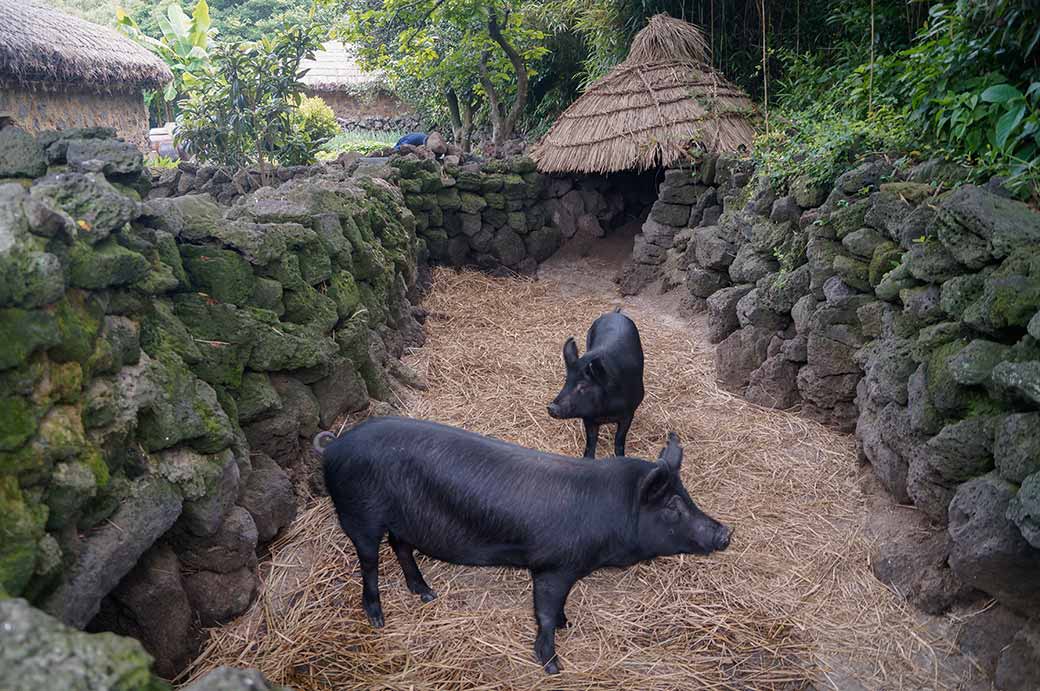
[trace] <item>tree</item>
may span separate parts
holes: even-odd
[[[356,0],[350,4],[337,34],[357,46],[363,67],[384,70],[402,93],[425,96],[429,110],[447,112],[457,143],[468,142],[477,108],[482,100],[492,127],[493,142],[498,145],[513,136],[518,120],[527,103],[529,78],[534,73],[533,66],[547,51],[544,45],[546,34],[534,26],[531,20],[536,3],[523,0],[496,0],[489,2],[474,0],[389,0],[385,2]]]

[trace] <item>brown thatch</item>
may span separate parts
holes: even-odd
[[[750,146],[755,131],[749,120],[756,114],[749,96],[708,65],[708,48],[701,30],[691,24],[659,13],[636,36],[627,59],[594,84],[564,111],[532,153],[540,171],[548,173],[606,173],[666,166],[684,157],[693,145],[718,154]]]
[[[299,80],[311,90],[325,92],[339,92],[354,89],[365,90],[379,88],[385,81],[385,76],[380,72],[366,72],[358,65],[353,48],[338,41],[329,41],[323,45],[321,50],[316,52],[313,60],[308,59],[301,62],[300,70],[306,70],[306,74]]]
[[[147,50],[113,30],[52,9],[13,0],[0,0],[0,83],[44,87],[68,86],[106,89],[155,88],[172,80],[172,73],[162,60]]]

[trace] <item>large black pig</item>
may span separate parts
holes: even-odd
[[[562,349],[567,374],[564,387],[548,407],[550,417],[561,419],[579,418],[583,420],[586,437],[584,457],[595,458],[600,424],[617,423],[614,446],[614,456],[624,456],[626,438],[636,410],[644,398],[643,378],[644,358],[638,331],[633,321],[618,310],[597,317],[588,331],[586,341],[586,353],[580,358],[574,338],[568,338]]]
[[[555,651],[555,629],[568,625],[563,606],[575,581],[602,567],[623,567],[664,555],[705,554],[728,547],[732,531],[698,509],[683,486],[679,474],[683,452],[676,436],[671,433],[657,463],[619,456],[593,465],[578,459],[540,452],[433,422],[383,416],[366,420],[321,450],[322,432],[313,443],[323,455],[325,480],[342,527],[356,548],[363,579],[362,605],[373,627],[384,623],[378,586],[379,546],[387,533],[410,590],[427,603],[436,597],[417,566],[413,550],[455,564],[527,568],[531,571],[538,632],[534,648],[537,659],[550,674],[560,671]]]

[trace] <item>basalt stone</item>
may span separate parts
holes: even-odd
[[[696,229],[692,240],[694,247],[694,259],[701,268],[717,271],[726,271],[735,257],[736,249],[730,239],[726,237],[724,231],[718,226],[713,225]]]
[[[907,267],[911,275],[922,281],[933,283],[942,283],[968,271],[966,270],[942,244],[934,242],[915,243],[908,254]]]
[[[540,229],[532,231],[525,239],[525,244],[528,256],[538,263],[546,260],[554,254],[560,246],[562,239],[559,229],[550,226],[546,226]]]
[[[1020,413],[1006,416],[996,425],[993,452],[997,469],[1002,477],[1008,481],[1020,484],[1029,476],[1040,471],[1040,437],[1037,433],[1040,428],[1040,413]]]
[[[876,247],[868,265],[868,282],[876,289],[890,272],[899,267],[903,259],[903,251],[893,243],[884,242]]]
[[[985,279],[980,297],[965,308],[962,318],[965,323],[982,332],[1000,335],[1007,329],[1020,328],[1024,329],[1040,305],[1040,275],[1031,277],[1015,274],[1013,275],[994,275]]]
[[[715,271],[700,268],[692,264],[687,271],[686,285],[691,295],[701,298],[707,298],[716,292],[729,285],[728,275]]]
[[[799,335],[807,332],[811,317],[816,308],[816,298],[811,294],[800,297],[792,307],[791,312],[796,331]]]
[[[85,170],[89,162],[100,162],[100,171],[107,176],[126,176],[139,175],[143,169],[143,156],[136,146],[130,143],[112,139],[69,139],[66,144],[66,162],[72,170]]]
[[[707,298],[707,309],[708,313],[707,324],[709,343],[719,343],[739,327],[739,320],[737,314],[737,303],[755,287],[749,284],[744,284],[719,290]]]
[[[258,534],[256,526],[249,512],[240,506],[232,506],[215,533],[205,537],[200,537],[187,533],[182,533],[174,537],[172,541],[182,564],[191,569],[213,571],[219,573],[228,573],[243,567],[255,565]]]
[[[1009,502],[1006,517],[1017,525],[1023,536],[1032,547],[1040,550],[1040,471],[1027,477],[1022,483],[1017,494]]]
[[[788,195],[775,200],[772,205],[769,215],[770,220],[775,223],[798,222],[802,212],[802,210],[793,195]]]
[[[733,332],[715,348],[715,357],[716,375],[721,387],[731,391],[742,391],[749,383],[751,374],[766,361],[769,343],[776,331],[754,326],[749,326]]]
[[[855,397],[857,385],[860,378],[859,374],[828,375],[822,374],[811,364],[801,368],[797,376],[797,386],[802,397],[820,408],[835,408],[841,401],[852,401]]]
[[[942,321],[945,315],[941,307],[941,292],[939,287],[935,285],[924,286],[904,289],[900,291],[900,299],[904,305],[904,312],[915,324],[924,325],[936,323]]]
[[[864,227],[866,213],[870,206],[869,200],[863,199],[844,206],[840,206],[831,211],[828,225],[833,230],[835,237],[839,240],[859,229]]]
[[[256,529],[258,542],[263,545],[273,539],[282,528],[292,522],[296,515],[296,501],[291,482],[285,471],[269,457],[261,452],[252,456],[252,471],[237,502],[248,511],[252,518]]]
[[[958,632],[956,642],[961,652],[971,656],[972,660],[990,677],[994,676],[1002,653],[1009,647],[1016,635],[1026,623],[1027,619],[1006,607],[999,605],[988,607],[966,618]],[[1008,687],[1000,685],[1001,690]]]
[[[329,429],[342,414],[362,410],[369,404],[369,394],[364,380],[357,371],[353,362],[347,358],[338,358],[331,364],[331,370],[327,376],[316,382],[311,387],[319,406],[319,424],[324,429]]]
[[[992,381],[997,385],[1011,392],[1020,399],[1036,405],[1040,404],[1040,361],[1030,361],[1028,362],[1003,362],[995,366],[991,373]]]
[[[671,204],[676,204],[690,206],[694,205],[697,201],[701,191],[691,180],[691,184],[673,185],[663,183],[658,193],[660,201]]]
[[[948,365],[953,378],[958,383],[964,385],[984,385],[989,384],[992,371],[996,365],[1008,358],[1009,348],[1001,344],[981,339],[976,339],[971,342],[955,356],[951,358]]]
[[[667,249],[672,247],[676,233],[676,228],[672,226],[662,224],[656,221],[651,217],[642,225],[642,234],[646,241]]]
[[[864,365],[866,393],[874,404],[879,406],[892,402],[905,406],[908,401],[907,382],[918,366],[911,356],[913,342],[905,339],[883,339],[866,346],[871,352]]]
[[[721,217],[723,212],[722,206],[716,205],[711,205],[704,208],[698,225],[703,226],[712,226],[717,224]]]
[[[880,281],[874,288],[874,293],[878,298],[891,302],[896,302],[899,298],[902,291],[908,290],[920,284],[910,273],[905,258],[902,263],[886,272]],[[869,278],[869,267],[868,269],[868,280]]]
[[[225,574],[208,571],[201,571],[188,575],[184,579],[185,590],[203,626],[211,626],[226,622],[247,610],[258,590],[258,580],[251,568],[245,567]]]
[[[624,264],[616,279],[619,287],[619,292],[623,295],[633,295],[637,294],[658,277],[658,266],[653,264],[647,264],[632,260],[627,260]]]
[[[122,194],[102,176],[92,173],[60,173],[36,180],[30,191],[32,198],[53,210],[65,214],[77,228],[77,236],[87,244],[102,241],[111,234],[139,216],[141,212],[140,204]]]
[[[665,248],[647,241],[644,235],[640,234],[635,236],[633,247],[632,258],[634,262],[647,265],[656,265],[660,264],[664,261],[666,254]]]
[[[153,676],[150,670],[152,659],[138,641],[109,633],[88,634],[67,626],[21,599],[0,599],[0,669],[4,670],[5,681],[17,679],[17,688],[23,691],[51,691],[57,689],[104,689],[114,691],[160,691],[170,687]],[[15,128],[7,127],[0,133]]]
[[[110,595],[107,602],[116,606],[106,606],[91,626],[125,633],[140,641],[155,660],[155,672],[166,678],[173,678],[187,665],[193,652],[192,611],[182,585],[180,561],[168,546],[163,545],[150,550]]]
[[[251,691],[292,691],[287,687],[279,686],[269,683],[257,669],[239,669],[222,666],[205,674],[192,684],[184,687],[185,691],[241,691],[247,689]]]
[[[912,456],[908,476],[907,489],[916,506],[934,520],[945,523],[947,515],[947,508],[960,484],[989,471],[993,466],[992,450],[993,432],[996,422],[992,417],[975,417],[945,426],[937,435],[915,450]]]
[[[816,207],[823,203],[827,196],[827,190],[824,185],[814,182],[806,174],[795,178],[791,184],[791,192],[798,206],[805,209]]]
[[[1040,603],[1040,580],[1034,577],[1040,567],[1040,552],[1029,545],[1016,525],[1006,517],[1008,506],[1015,493],[1015,486],[999,478],[994,472],[968,481],[959,487],[949,507],[949,532],[954,542],[950,557],[951,567],[964,582],[995,597],[998,601],[1021,612],[1032,612]]]
[[[869,228],[861,228],[846,235],[842,240],[842,244],[847,250],[858,257],[865,259],[871,259],[876,248],[886,240],[876,231]]]
[[[779,270],[779,264],[771,255],[767,255],[757,250],[750,243],[741,246],[737,252],[729,269],[730,278],[736,283],[754,283],[764,276]]]
[[[1035,686],[1036,679],[1040,676],[1040,620],[1034,616],[1028,623],[1018,630],[1011,642],[1001,652],[994,677],[997,688],[1003,691],[1028,691]]]
[[[799,395],[796,381],[799,365],[791,360],[780,355],[775,355],[766,360],[762,365],[751,374],[748,387],[745,396],[751,402],[764,407],[783,409],[789,408],[799,401]]]
[[[948,194],[939,205],[938,224],[938,237],[955,258],[970,269],[979,269],[993,259],[1006,257],[1015,249],[1040,241],[1040,216],[1023,203],[1001,197],[974,185],[965,185]]]
[[[590,213],[586,213],[577,217],[575,224],[576,230],[576,234],[586,237],[603,237],[605,233],[596,216]]]
[[[681,204],[672,204],[661,201],[655,202],[650,212],[650,219],[664,225],[680,228],[685,226],[689,218],[690,212],[689,206]]]
[[[97,614],[102,600],[134,566],[142,554],[164,533],[172,526],[181,512],[182,502],[180,495],[171,483],[155,478],[142,478],[133,483],[114,514],[82,541],[77,560],[62,585],[44,604],[44,609],[70,625],[82,628]]]
[[[842,245],[832,240],[817,238],[811,238],[806,247],[806,254],[811,274],[810,288],[819,300],[823,298],[822,288],[827,279],[836,274],[833,267],[835,257],[842,251]]]
[[[523,239],[513,231],[507,228],[502,228],[495,233],[492,245],[493,252],[504,265],[509,266],[515,266],[524,258],[526,251],[524,244]]]
[[[790,321],[788,315],[771,310],[764,302],[760,296],[759,288],[754,288],[741,298],[736,305],[738,321],[741,327],[752,325],[776,331],[784,329]]]
[[[839,254],[834,257],[832,266],[835,273],[848,285],[862,292],[870,292],[872,287],[869,278],[869,264],[846,255]]]
[[[951,549],[951,540],[945,532],[909,532],[905,535],[879,543],[873,551],[870,561],[872,571],[878,579],[903,596],[913,605],[929,614],[938,615],[943,613],[956,603],[968,600],[973,591],[961,581],[947,564]]]

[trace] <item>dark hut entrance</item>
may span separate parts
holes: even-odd
[[[755,132],[751,122],[756,112],[749,97],[710,66],[707,43],[699,27],[659,13],[635,37],[627,59],[594,84],[563,113],[531,153],[541,173],[554,177],[550,188],[549,211],[566,239],[574,218],[574,234],[585,241],[619,232],[633,237],[630,256],[620,281],[623,293],[634,293],[660,276],[666,276],[680,269],[674,249],[676,236],[690,235],[689,229],[718,219],[722,203],[714,188],[714,162],[717,156],[749,149]],[[599,192],[614,213],[596,225],[588,217],[588,210],[576,203],[573,189]],[[586,217],[575,218],[580,209]]]

